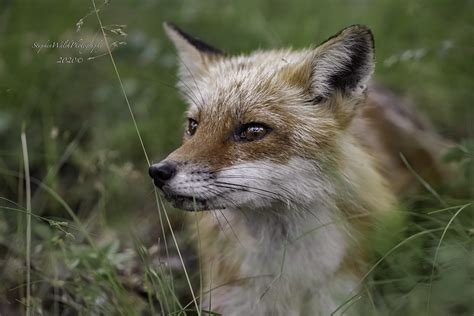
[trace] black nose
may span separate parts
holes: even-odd
[[[175,163],[171,161],[164,161],[157,164],[153,164],[149,169],[149,174],[151,178],[153,178],[155,185],[156,185],[161,188],[162,186],[176,174],[176,163]]]

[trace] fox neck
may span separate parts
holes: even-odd
[[[287,314],[273,311],[274,302],[281,302],[290,309],[302,309],[294,298],[313,297],[323,297],[318,302],[332,310],[336,308],[337,304],[333,296],[341,295],[340,292],[332,293],[332,289],[340,283],[334,278],[344,265],[345,259],[350,252],[350,229],[343,224],[334,224],[330,210],[314,200],[311,206],[318,215],[304,214],[302,209],[266,210],[234,210],[214,211],[214,216],[207,212],[201,221],[200,230],[207,236],[201,241],[205,288],[219,288],[212,292],[213,300],[218,301],[220,296],[226,297],[235,291],[243,291],[247,298],[244,302],[235,302],[235,307],[245,303],[256,314],[265,314],[261,311],[271,310],[273,314]],[[349,279],[352,283],[344,283],[343,298],[358,280],[351,275]],[[293,211],[303,213],[295,217],[286,217],[278,215],[278,211]],[[230,304],[240,296],[222,299]],[[231,284],[222,288],[218,287],[225,284]],[[266,211],[271,211],[272,215],[265,214]],[[211,230],[205,230],[202,223]],[[214,233],[208,234],[213,229]]]

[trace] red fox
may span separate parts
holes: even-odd
[[[165,22],[165,31],[176,47],[180,61],[178,85],[189,106],[183,144],[164,160],[150,167],[149,172],[155,184],[175,207],[190,211],[201,211],[198,224],[206,295],[201,302],[203,308],[225,315],[330,315],[358,286],[366,268],[365,242],[373,231],[375,223],[397,209],[397,196],[414,184],[413,177],[400,158],[400,152],[423,175],[438,178],[436,147],[441,141],[430,131],[429,127],[406,107],[401,99],[370,82],[374,67],[374,40],[371,30],[365,26],[356,25],[346,28],[317,47],[300,50],[280,50],[258,51],[248,55],[231,56]]]

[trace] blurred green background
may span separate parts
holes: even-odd
[[[76,229],[59,198],[33,184],[33,213],[55,221],[34,218],[32,234],[34,309],[45,314],[78,313],[134,314],[158,312],[164,295],[183,302],[190,298],[171,241],[167,241],[171,253],[166,265],[176,270],[175,275],[161,274],[162,280],[151,273],[163,266],[164,244],[152,186],[147,175],[147,164],[114,70],[105,48],[96,17],[90,1],[17,1],[5,0],[0,3],[0,198],[0,204],[8,208],[0,209],[0,268],[0,312],[7,315],[24,309],[24,220],[25,191],[18,177],[23,169],[20,135],[23,127],[27,139],[31,174],[63,199],[81,220],[96,245],[88,244],[83,234]],[[114,44],[113,53],[147,151],[153,161],[158,161],[179,144],[182,131],[184,104],[175,88],[176,56],[171,44],[165,37],[161,22],[171,21],[231,54],[246,53],[254,50],[287,47],[301,48],[317,44],[347,26],[356,23],[369,25],[375,34],[377,62],[375,79],[415,101],[418,110],[430,119],[441,134],[461,144],[461,154],[466,153],[473,135],[474,0],[373,1],[365,0],[272,1],[268,0],[134,1],[113,0],[104,2],[97,1],[109,41]],[[464,239],[453,236],[453,243],[461,242],[463,251],[451,250],[464,259],[461,269],[457,269],[435,292],[440,315],[473,315],[465,303],[474,292],[472,284],[472,238],[463,225],[472,225],[472,215],[459,225]],[[419,315],[418,298],[426,298],[426,291],[417,296],[419,278],[386,294],[395,297],[396,304],[386,303],[383,310]],[[182,214],[172,210],[170,216],[188,265],[193,270],[195,259],[182,224]],[[38,51],[34,44],[66,40],[86,43],[99,42],[101,46],[91,53],[89,49],[44,48]],[[159,281],[173,284],[170,290],[155,290]],[[421,197],[421,208],[438,206]],[[408,274],[413,272],[410,263],[406,263]],[[433,240],[439,240],[439,232]]]

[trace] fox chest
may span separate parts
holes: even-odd
[[[323,223],[319,219],[306,219],[291,227],[283,228],[274,223],[259,224],[254,222],[257,227],[251,227],[251,225],[235,225],[226,232],[220,229],[220,233],[228,235],[218,237],[227,239],[226,246],[219,250],[218,259],[221,263],[227,261],[232,264],[237,264],[236,277],[245,279],[250,278],[250,284],[257,290],[268,292],[277,291],[287,292],[301,291],[305,292],[310,291],[324,283],[339,269],[348,251],[348,241],[344,230],[336,225],[325,225],[329,218]],[[232,238],[235,242],[228,242]]]

